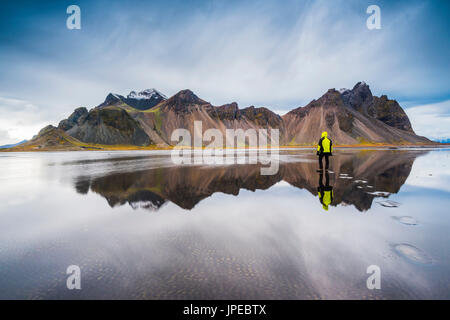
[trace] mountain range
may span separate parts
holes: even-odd
[[[388,144],[400,145],[427,144],[434,143],[426,138],[415,134],[407,115],[397,101],[389,99],[386,95],[374,96],[366,83],[359,82],[351,89],[330,89],[319,98],[312,101],[305,106],[296,108],[281,116],[264,107],[249,106],[241,109],[236,102],[218,106],[214,106],[186,88],[169,98],[155,89],[148,89],[140,92],[132,91],[126,96],[110,93],[102,103],[89,110],[85,107],[77,108],[68,118],[61,121],[57,127],[49,126],[45,128],[31,140],[19,146],[22,150],[33,149],[68,149],[72,150],[96,148],[102,148],[115,145],[142,147],[150,146],[161,147],[169,147],[175,143],[169,139],[174,129],[181,128],[188,129],[193,136],[194,121],[202,121],[203,131],[212,128],[218,129],[225,135],[225,129],[280,129],[280,145],[301,146],[315,145],[323,132],[327,130],[335,145]]]

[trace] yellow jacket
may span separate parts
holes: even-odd
[[[322,189],[324,190],[319,190],[318,193],[319,199],[322,205],[324,210],[328,210],[328,206],[332,203],[333,199],[333,192],[332,188],[328,187],[328,188],[326,187]]]
[[[333,150],[332,142],[327,136],[327,132],[323,131],[325,132],[322,132],[322,136],[320,140],[319,141],[317,149],[318,153],[323,154],[331,154]]]

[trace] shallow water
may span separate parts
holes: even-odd
[[[268,176],[260,175],[260,165],[173,165],[169,151],[23,153],[0,153],[0,299],[76,299],[80,298],[193,299],[450,299],[450,174],[449,149],[369,150],[338,149],[331,159],[331,172],[327,175],[317,173],[316,157],[311,150],[281,150],[278,173]],[[77,264],[81,270],[81,290],[68,290],[66,268]],[[366,268],[375,264],[381,269],[381,289],[368,290]],[[328,207],[319,200],[318,191],[332,193],[332,200]]]

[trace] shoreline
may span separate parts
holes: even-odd
[[[24,148],[17,147],[2,149],[0,149],[0,152],[63,152],[86,151],[153,151],[172,150],[176,147],[172,146],[161,147],[155,146],[147,146],[143,147],[137,146],[117,145],[111,146],[102,145],[96,146],[92,145],[90,146],[81,146],[78,148],[36,148],[30,147]],[[435,148],[450,147],[450,143],[437,143],[433,144],[368,144],[346,145],[337,145],[332,147],[336,149],[369,149],[376,148],[396,150],[397,149],[420,148]],[[296,146],[290,145],[280,146],[271,148],[269,145],[267,148],[246,147],[238,148],[223,148],[223,150],[238,150],[245,149],[249,150],[268,149],[313,149],[317,147],[313,145],[300,145]],[[185,147],[180,149],[204,150],[208,148],[197,148]]]

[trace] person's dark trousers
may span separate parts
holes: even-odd
[[[321,171],[323,169],[323,165],[322,160],[325,156],[325,169],[328,170],[329,168],[329,154],[319,154],[319,167]]]
[[[326,190],[330,188],[329,181],[329,173],[327,172],[325,172],[325,185],[324,187],[323,180],[323,172],[321,172],[319,176],[319,181],[318,192],[324,193],[323,192]]]
[[[329,182],[329,173],[327,172],[325,172],[325,188],[329,188],[330,187]]]

